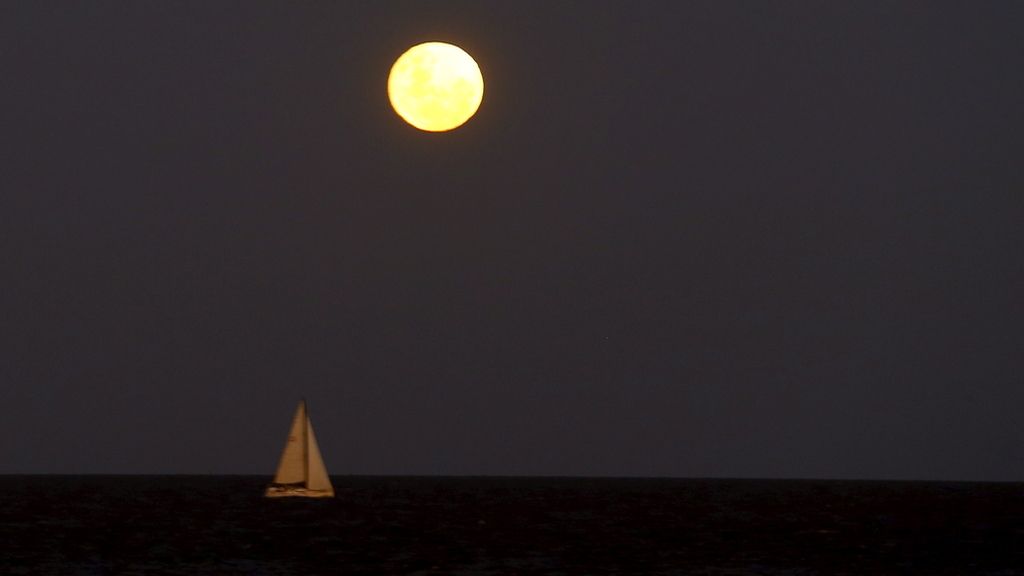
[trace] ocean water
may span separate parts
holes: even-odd
[[[117,574],[317,575],[322,574],[413,575],[637,574],[664,575],[1024,575],[1024,484],[803,481],[534,478],[333,477],[337,495],[333,500],[263,499],[265,477],[133,476],[0,476],[0,574],[104,575]]]

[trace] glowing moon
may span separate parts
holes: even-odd
[[[451,44],[439,42],[428,42],[414,46],[401,55],[392,66],[388,80],[388,95],[395,112],[413,126],[422,130],[436,132],[451,130],[461,125],[474,115],[481,103],[483,94],[483,80],[479,67],[472,57],[460,48]]]

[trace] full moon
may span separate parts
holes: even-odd
[[[470,55],[457,46],[440,42],[428,42],[414,46],[401,55],[392,66],[388,80],[388,95],[395,112],[412,126],[425,131],[438,132],[451,130],[460,126],[475,114],[481,103],[483,94],[483,79],[478,65]]]

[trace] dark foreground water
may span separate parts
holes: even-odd
[[[304,575],[327,574],[676,574],[680,575],[813,574],[1024,575],[1024,484],[1008,484],[620,479],[335,477],[336,500],[263,499],[263,477],[120,477],[0,476],[0,574],[287,574]]]

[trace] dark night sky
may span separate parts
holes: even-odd
[[[0,472],[272,473],[296,399],[306,395],[329,470],[335,474],[559,474],[1024,480],[1024,167],[1024,2],[206,2],[67,2],[0,3],[0,268]],[[427,39],[453,42],[477,57],[486,80],[484,104],[468,125],[442,135],[417,132],[393,114],[384,92],[389,65],[405,48]]]

